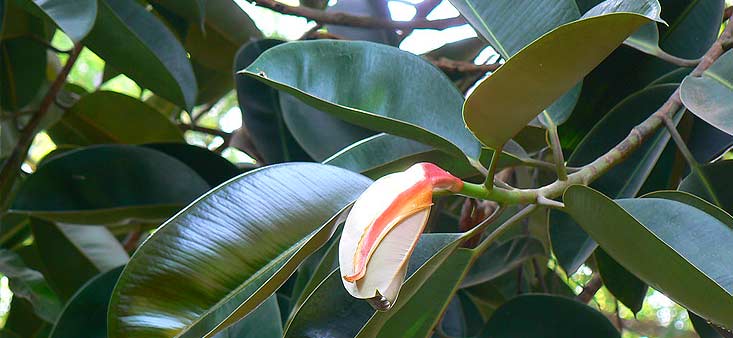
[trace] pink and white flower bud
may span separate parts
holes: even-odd
[[[406,275],[407,263],[427,222],[434,192],[439,191],[459,192],[464,182],[431,163],[419,163],[402,172],[387,175],[375,181],[357,200],[347,218],[339,245],[339,262],[345,288],[353,297],[370,300],[372,305],[379,310],[387,310],[393,305]]]

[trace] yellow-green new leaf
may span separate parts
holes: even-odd
[[[463,112],[465,123],[483,144],[493,148],[500,147],[559,97],[569,90],[604,59],[630,35],[643,25],[653,21],[662,21],[659,15],[662,8],[656,0],[639,1],[607,1],[590,10],[583,18],[558,27],[541,37],[509,59],[504,65],[478,85],[465,102]],[[578,45],[583,49],[577,54]]]

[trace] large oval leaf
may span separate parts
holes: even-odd
[[[455,234],[423,234],[419,241],[408,264],[406,281],[394,306],[390,311],[378,313],[365,301],[350,296],[343,286],[340,273],[337,268],[311,292],[299,308],[295,309],[286,329],[285,337],[306,337],[319,338],[325,336],[337,338],[342,337],[353,337],[359,334],[368,334],[360,331],[364,325],[371,321],[372,332],[377,332],[392,315],[399,311],[450,255],[457,248],[461,238]]]
[[[105,272],[126,263],[129,257],[120,243],[109,230],[101,226],[89,226],[53,223],[34,218],[31,222],[35,244],[41,261],[46,270],[46,276],[50,284],[62,299],[67,300],[85,283],[90,279],[100,273]],[[73,269],[73,273],[68,272]]]
[[[17,194],[12,206],[14,212],[28,214],[52,220],[80,224],[108,224],[134,221],[157,222],[168,217],[173,213],[209,189],[209,185],[194,171],[179,161],[158,151],[141,147],[122,145],[104,145],[69,151],[49,161],[24,181]]]
[[[186,52],[173,34],[164,24],[137,2],[126,0],[100,0],[97,20],[94,27],[85,39],[84,44],[118,70],[148,89],[178,105],[187,109],[192,109],[197,95],[196,80]]]
[[[609,150],[626,137],[631,129],[652,114],[678,87],[672,84],[664,84],[649,87],[630,96],[621,102],[600,120],[582,141],[568,159],[568,166],[582,166],[591,162]],[[670,137],[668,132],[661,130],[651,139],[646,142],[624,162],[612,168],[592,184],[593,187],[614,198],[636,197],[669,142]],[[559,211],[553,210],[550,214],[549,232],[553,250],[561,266],[570,274],[575,272],[593,252],[597,245],[571,218]],[[678,113],[677,118],[682,116]]]
[[[252,142],[267,164],[294,161],[308,161],[312,159],[295,140],[285,124],[280,106],[279,95],[277,91],[258,81],[249,77],[241,76],[235,76],[236,83],[237,97],[242,115],[243,122],[251,136]],[[234,71],[246,68],[265,51],[280,44],[284,41],[272,39],[264,39],[246,44],[236,53]]]
[[[427,162],[434,163],[454,175],[460,177],[473,177],[481,174],[469,162],[465,157],[457,158],[435,148],[416,141],[388,134],[377,134],[350,145],[322,162],[361,173],[372,178],[378,178],[390,173],[401,171],[418,162]],[[522,161],[519,154],[515,155],[509,152],[515,149],[517,153],[524,152],[518,144],[512,144],[511,148],[507,146],[499,160],[498,168],[521,165]],[[481,159],[492,157],[493,150],[486,150],[487,155],[482,154]]]
[[[97,0],[33,0],[34,3],[47,15],[74,41],[81,41],[89,32],[94,24],[97,14]]]
[[[703,73],[701,77],[695,77],[689,76],[682,82],[680,95],[683,103],[693,113],[705,121],[719,129],[729,134],[733,135],[733,51],[729,51],[724,54],[709,68]]]
[[[129,144],[137,144],[155,142],[184,142],[183,135],[178,127],[157,111],[139,100],[123,94],[107,91],[99,91],[83,97],[67,111],[59,121],[49,129],[49,134],[56,144],[63,144],[84,145],[118,143]]]
[[[546,338],[583,338],[587,337],[602,338],[619,338],[620,334],[607,318],[601,313],[586,305],[565,297],[546,295],[524,295],[515,298],[499,307],[489,320],[484,328],[480,337],[491,338],[541,337]]]
[[[701,166],[700,169],[701,173],[694,171],[684,178],[680,184],[679,189],[696,195],[703,198],[709,202],[717,205],[729,213],[733,213],[733,191],[726,189],[727,185],[730,180],[733,173],[733,161],[727,160]]]
[[[55,320],[60,312],[63,304],[48,284],[42,273],[27,266],[21,257],[16,253],[12,251],[4,249],[0,249],[0,272],[9,279],[10,290],[14,293],[14,298],[27,300],[29,305],[31,305],[34,313],[44,320],[51,322]]]
[[[175,158],[188,166],[201,176],[212,188],[224,182],[241,173],[241,171],[231,162],[219,155],[205,148],[200,147],[184,143],[154,143],[143,145],[144,147],[154,149]]]
[[[604,59],[630,35],[643,24],[653,21],[661,21],[659,15],[661,8],[656,0],[618,2],[621,7],[608,6],[617,2],[604,3],[592,9],[582,19],[557,27],[520,51],[495,72],[479,84],[467,99],[464,106],[464,118],[467,125],[482,143],[493,148],[500,147],[515,135],[540,113],[562,95],[569,90]],[[584,53],[573,53],[573,46],[584,45]]]
[[[163,225],[156,233],[139,248],[126,267],[115,290],[110,307],[110,337],[144,336],[149,337],[199,337],[211,335],[242,318],[274,292],[293,272],[304,258],[316,250],[329,239],[340,219],[334,214],[357,197],[370,183],[369,179],[343,169],[317,164],[296,163],[276,165],[249,172],[213,190]]]
[[[480,146],[465,128],[460,116],[462,96],[445,75],[421,58],[396,48],[367,42],[335,41],[320,40],[287,43],[268,50],[244,70],[244,74],[256,78],[273,87],[291,94],[306,103],[352,124],[416,140],[458,156],[463,152],[471,158],[478,158]],[[359,81],[354,81],[354,74],[360,74]]]
[[[17,38],[4,40],[0,45],[0,52],[3,56],[3,62],[0,66],[0,80],[3,84],[0,94],[0,101],[4,109],[12,111],[17,111],[28,104],[38,93],[45,79],[46,64],[47,60],[45,48],[37,42],[29,38]]]
[[[74,338],[78,337],[99,338],[107,338],[107,327],[106,316],[110,298],[113,289],[123,268],[123,265],[100,274],[90,280],[69,300],[60,316],[56,322],[49,336],[51,338]]]
[[[729,244],[733,239],[733,230],[727,225],[733,223],[732,219],[725,223],[697,208],[674,200],[656,198],[622,199],[615,202],[598,192],[586,187],[576,185],[568,188],[564,195],[566,209],[573,217],[604,249],[608,254],[630,271],[653,287],[689,309],[724,326],[733,327],[733,269],[729,263],[733,260],[733,250]],[[689,229],[695,229],[695,236],[690,236]]]

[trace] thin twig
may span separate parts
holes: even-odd
[[[496,71],[501,65],[500,63],[486,64],[477,65],[475,63],[464,61],[453,60],[445,58],[435,59],[426,58],[434,65],[447,73],[455,73],[478,74],[484,74],[484,73]]]
[[[389,19],[364,16],[358,16],[340,12],[330,12],[299,6],[291,6],[272,0],[252,0],[253,3],[262,7],[267,8],[282,14],[298,16],[324,24],[369,28],[382,29],[444,29],[455,26],[461,25],[466,23],[464,19],[460,16],[452,18],[436,20],[393,21]]]
[[[553,154],[556,170],[558,180],[563,181],[567,181],[567,169],[565,166],[565,162],[557,127],[555,124],[546,112],[542,112],[546,115],[546,120],[548,123],[547,129],[549,140],[549,144],[551,148]]]
[[[415,5],[416,13],[412,20],[417,20],[424,19],[444,0],[425,0],[420,3]],[[405,39],[408,35],[412,33],[413,29],[403,29],[399,37],[399,42]]]
[[[599,274],[594,274],[590,281],[586,284],[582,291],[576,298],[579,302],[586,303],[593,299],[593,298],[598,291],[603,285],[603,282]]]
[[[196,125],[184,124],[178,124],[179,128],[183,131],[194,131],[203,133],[215,136],[220,136],[227,142],[232,136],[232,134],[221,130],[204,127]]]
[[[83,48],[82,44],[76,43],[73,48],[66,63],[59,73],[41,102],[37,111],[23,128],[20,133],[16,145],[10,155],[4,163],[0,172],[0,214],[4,213],[9,203],[9,194],[15,180],[18,176],[21,166],[26,157],[40,123],[46,116],[56,96],[62,88],[64,83]]]

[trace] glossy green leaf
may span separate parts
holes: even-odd
[[[286,328],[285,337],[315,337],[330,336],[335,338],[344,337],[354,337],[358,334],[370,336],[377,333],[387,320],[401,309],[426,281],[433,274],[458,246],[461,238],[456,234],[423,234],[419,241],[408,264],[407,279],[394,306],[390,311],[377,313],[367,302],[350,296],[343,286],[341,280],[341,276],[338,269],[334,271],[309,295],[299,308],[295,310]],[[369,322],[370,330],[361,329]]]
[[[670,190],[663,191],[657,191],[643,195],[644,198],[656,198],[672,200],[692,206],[707,213],[707,214],[716,218],[722,222],[727,224],[731,219],[731,215],[719,207],[697,196],[687,192]],[[728,224],[732,228],[733,228],[733,224]]]
[[[648,288],[646,284],[628,271],[601,249],[596,249],[594,255],[598,270],[603,281],[603,285],[613,294],[615,298],[631,310],[635,315],[641,310]]]
[[[4,110],[13,111],[18,111],[29,103],[35,98],[42,86],[46,77],[46,64],[47,60],[45,48],[39,43],[29,38],[16,38],[2,40],[0,44],[0,51],[3,61],[0,65],[0,81],[2,85],[0,88],[0,100],[1,106]]]
[[[295,315],[296,311],[319,284],[327,278],[333,270],[339,268],[338,255],[338,249],[340,238],[340,234],[337,236],[333,236],[330,245],[322,247],[319,251],[307,258],[299,268],[296,283],[291,294],[291,300],[290,304],[292,309],[287,317],[289,319],[290,315]],[[298,285],[299,280],[302,284]],[[337,232],[342,231],[339,228]]]
[[[161,226],[136,252],[123,272],[113,295],[109,314],[110,337],[142,336],[151,337],[195,337],[210,336],[244,317],[272,294],[295,270],[300,263],[329,239],[340,220],[338,211],[355,199],[371,182],[366,177],[339,168],[317,164],[297,163],[271,166],[249,172],[211,191]],[[176,280],[175,285],[166,281]]]
[[[519,2],[508,0],[491,1],[469,0],[451,0],[451,2],[482,37],[486,39],[495,50],[507,60],[529,44],[546,33],[561,25],[578,19],[580,14],[574,0],[545,0],[533,2]],[[532,22],[532,25],[526,25],[525,22]]]
[[[432,147],[409,139],[383,133],[366,138],[343,149],[327,159],[323,163],[337,166],[361,173],[372,178],[378,178],[390,173],[402,171],[417,162],[429,162],[434,163],[457,177],[471,177],[481,174],[469,162],[465,157],[456,158]],[[520,165],[523,151],[519,145],[514,144],[511,146],[507,146],[500,158],[498,168]],[[481,156],[481,162],[488,166],[493,150],[486,149],[487,156]],[[512,154],[513,150],[517,154]]]
[[[683,103],[694,114],[715,127],[729,134],[733,135],[733,51],[729,51],[724,54],[703,73],[701,77],[695,77],[689,76],[682,82],[680,95]]]
[[[218,154],[204,148],[184,143],[153,143],[143,145],[144,147],[153,149],[175,158],[188,166],[201,176],[212,188],[240,174],[240,170],[232,163]]]
[[[454,337],[469,337],[476,336],[485,324],[478,307],[465,292],[459,290],[450,303],[438,327],[436,327],[436,331],[444,335]]]
[[[65,306],[61,315],[55,324],[49,338],[74,338],[78,337],[99,338],[107,338],[107,328],[106,315],[110,297],[113,289],[124,266],[121,266],[102,273],[91,279],[75,293]]]
[[[97,19],[93,28],[82,43],[108,63],[144,87],[188,110],[192,110],[197,94],[196,81],[186,52],[176,38],[164,24],[137,2],[125,0],[100,0]]]
[[[227,74],[229,83],[232,79],[231,73],[236,52],[241,46],[250,41],[261,37],[261,33],[252,20],[234,0],[206,0],[205,11],[206,20],[203,26],[198,22],[191,22],[184,43],[186,49],[191,55],[192,59],[206,67]],[[191,6],[182,6],[178,0],[164,0],[168,9],[174,2],[176,7],[184,7],[190,11]]]
[[[469,158],[477,158],[481,147],[465,128],[459,113],[462,102],[462,96],[448,79],[437,69],[419,57],[392,47],[366,42],[320,40],[287,43],[273,48],[264,53],[244,71],[245,75],[255,78],[275,88],[293,95],[307,104],[356,125],[419,141],[459,157],[463,151]],[[353,81],[353,74],[363,74],[359,81]],[[384,83],[390,83],[389,89],[385,87]]]
[[[214,336],[214,338],[278,338],[282,337],[283,333],[282,323],[279,319],[280,315],[280,310],[276,296],[272,295],[259,306],[243,319],[227,329]]]
[[[128,259],[128,255],[117,239],[105,227],[64,224],[59,224],[33,219],[31,225],[38,253],[42,262],[46,269],[49,284],[56,290],[62,299],[68,299],[85,283],[90,279],[100,273],[105,272],[126,263]],[[68,272],[73,268],[73,273]]]
[[[689,311],[687,313],[696,333],[702,338],[726,338],[720,333],[726,329],[717,328],[706,320]]]
[[[451,0],[451,2],[484,39],[506,60],[513,56],[523,48],[541,36],[559,26],[580,18],[580,14],[574,0],[545,0],[537,2],[520,2],[509,0],[490,1],[470,0]],[[540,123],[546,126],[562,124],[569,116],[572,111],[580,93],[581,86],[579,83],[552,104],[545,107],[548,115],[540,115]],[[530,26],[523,23],[532,22]]]
[[[587,337],[602,338],[620,338],[620,334],[609,320],[601,313],[586,305],[564,297],[537,294],[519,296],[504,304],[495,312],[487,323],[480,337],[493,338],[539,337],[548,338],[583,338]]]
[[[459,248],[440,265],[401,309],[390,314],[389,319],[377,330],[374,324],[379,317],[384,315],[379,312],[367,323],[357,337],[416,337],[427,337],[438,323],[460,284],[462,277],[470,267],[475,251],[463,248]]]
[[[595,7],[581,19],[558,27],[541,37],[512,57],[499,69],[480,83],[466,100],[463,114],[467,125],[482,143],[493,148],[500,147],[515,135],[534,118],[563,94],[569,90],[604,59],[631,34],[642,25],[654,21],[662,21],[659,17],[660,7],[656,0],[621,2],[617,5],[630,5],[623,8],[624,12],[615,12],[620,8],[603,6],[617,2],[605,3]],[[571,53],[572,47],[583,43],[586,52],[581,54]],[[546,83],[554,83],[549,88]]]
[[[469,272],[463,281],[462,287],[468,287],[489,281],[520,266],[527,260],[537,256],[545,255],[545,248],[540,240],[530,237],[519,237],[500,243],[496,243],[492,246],[474,262]]]
[[[251,136],[252,142],[267,164],[291,161],[307,161],[311,160],[304,150],[294,139],[284,122],[279,102],[279,95],[276,90],[254,79],[244,76],[235,76],[237,96],[242,114],[243,122]],[[235,60],[234,71],[246,68],[266,50],[282,43],[284,41],[272,39],[265,39],[245,44],[237,53]]]
[[[565,207],[573,217],[604,249],[608,254],[630,271],[653,287],[687,308],[725,326],[733,326],[733,270],[728,262],[733,258],[733,250],[729,244],[733,240],[733,231],[727,224],[733,224],[733,218],[725,223],[697,208],[677,201],[657,198],[623,199],[614,202],[598,192],[582,186],[571,186],[564,194]],[[689,236],[689,229],[695,229],[696,236]]]
[[[59,121],[49,129],[49,134],[56,143],[61,144],[85,145],[118,143],[127,144],[136,144],[156,142],[184,142],[183,135],[177,126],[156,110],[135,98],[119,93],[107,91],[99,91],[83,97],[67,111]]]
[[[706,179],[701,178],[701,173],[694,171],[684,178],[680,184],[679,189],[696,195],[706,200],[711,203],[715,204],[729,213],[733,212],[733,191],[726,189],[727,185],[730,181],[733,168],[733,161],[727,160],[701,166],[700,170]]]
[[[152,0],[151,2],[162,6],[185,19],[200,26],[204,24],[205,18],[205,11],[207,8],[208,4],[215,1],[211,0]]]
[[[97,14],[97,0],[33,0],[34,3],[49,17],[74,41],[81,41],[89,32],[94,24]]]
[[[649,87],[634,94],[621,102],[600,120],[577,147],[568,159],[568,166],[580,166],[588,164],[611,149],[628,135],[629,130],[644,120],[661,106],[676,89],[678,85],[664,84]],[[612,168],[591,185],[609,196],[620,198],[633,197],[637,195],[669,142],[670,136],[666,131],[662,130],[646,142],[624,162]],[[580,267],[596,248],[596,244],[571,218],[559,211],[553,210],[550,215],[550,224],[549,229],[553,250],[560,264],[567,273],[572,274]],[[681,119],[681,113],[676,117]]]
[[[337,119],[327,113],[305,104],[287,93],[280,93],[279,98],[285,124],[296,140],[314,160],[321,161],[326,159],[345,147],[375,134],[375,132]],[[330,130],[324,134],[323,130]]]
[[[41,318],[49,322],[55,321],[61,311],[62,304],[55,293],[49,286],[41,272],[28,268],[19,255],[12,251],[4,249],[0,249],[0,272],[9,279],[9,286],[15,297],[21,298],[27,300],[32,307],[34,312]]]
[[[78,149],[63,154],[48,162],[25,180],[18,191],[12,206],[14,212],[32,215],[50,220],[80,224],[110,224],[137,221],[154,223],[165,219],[209,189],[209,185],[192,169],[179,161],[158,151],[141,147],[122,145],[106,145]]]
[[[627,96],[643,88],[671,71],[676,70],[676,66],[628,47],[623,46],[615,51],[602,63],[584,79],[584,88],[578,103],[569,120],[560,129],[563,147],[572,150],[603,115]],[[694,1],[662,0],[662,17],[670,26],[658,25],[660,33],[659,47],[673,55],[689,59],[699,58],[707,51],[719,33],[724,0]],[[598,4],[602,0],[577,0],[582,12]],[[710,134],[706,129],[691,135],[691,141],[700,138],[705,139]],[[717,145],[701,147],[713,152]],[[709,161],[711,157],[704,160]]]

